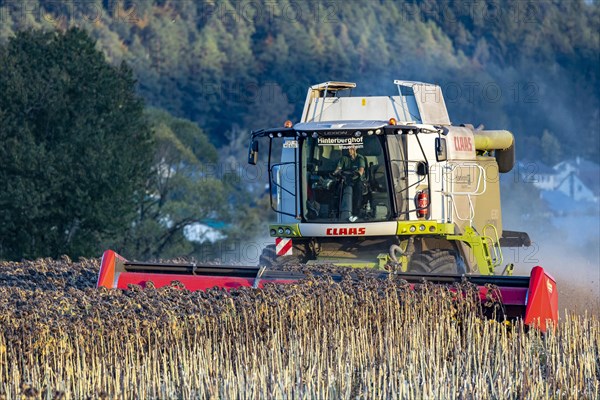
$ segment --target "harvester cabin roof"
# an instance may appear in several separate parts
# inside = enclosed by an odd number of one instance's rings
[[[356,88],[356,84],[347,82],[327,82],[311,86],[308,91],[301,122],[305,123],[310,122],[372,120],[379,120],[386,121],[393,118],[402,123],[413,123],[437,125],[451,125],[441,89],[438,85],[419,82],[395,80],[395,84],[398,92],[398,96],[352,96],[351,90],[348,96],[337,96],[339,91]]]

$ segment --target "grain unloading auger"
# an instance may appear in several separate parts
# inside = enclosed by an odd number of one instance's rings
[[[505,317],[518,317],[545,330],[547,320],[558,323],[558,295],[555,280],[539,266],[533,268],[529,277],[512,276],[513,264],[503,265],[502,247],[530,246],[527,233],[504,230],[501,221],[499,174],[509,172],[514,164],[514,138],[510,132],[476,129],[470,125],[454,126],[450,122],[441,90],[437,85],[395,80],[398,96],[352,97],[353,83],[329,82],[310,87],[300,123],[285,122],[284,127],[253,132],[249,149],[248,163],[257,164],[260,140],[268,141],[268,167],[272,207],[278,219],[269,229],[275,243],[264,248],[257,267],[167,264],[129,262],[111,251],[104,252],[98,286],[125,288],[130,284],[144,285],[151,280],[156,288],[177,281],[192,291],[216,287],[229,289],[243,286],[260,287],[266,283],[291,283],[304,278],[304,273],[283,271],[283,264],[331,264],[367,269],[366,275],[382,278],[401,278],[412,284],[425,280],[433,283],[452,284],[466,280],[478,286],[480,299],[486,302],[491,292],[502,301]],[[500,276],[495,270],[502,267]]]

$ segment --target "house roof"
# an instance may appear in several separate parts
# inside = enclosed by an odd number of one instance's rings
[[[565,165],[569,165],[578,170],[593,170],[597,171],[600,169],[600,165],[592,161],[590,161],[581,157],[577,157],[575,158],[566,160],[561,162],[557,164],[552,168],[557,169],[564,167]]]
[[[600,166],[596,163],[577,156],[576,158],[564,161],[555,165],[553,168],[557,171],[559,171],[569,167],[575,171],[575,174],[585,186],[593,192],[595,196],[600,196]]]
[[[584,185],[585,185],[593,192],[595,196],[600,196],[600,175],[597,169],[596,172],[586,171],[581,172],[577,175]]]

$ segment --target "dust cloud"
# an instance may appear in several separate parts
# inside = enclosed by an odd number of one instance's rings
[[[513,262],[515,266],[515,275],[529,275],[531,269],[536,265],[540,265],[556,279],[559,292],[559,305],[560,315],[569,312],[583,315],[587,311],[589,315],[600,316],[600,258],[598,252],[598,242],[593,238],[584,238],[586,231],[574,236],[566,234],[565,231],[541,231],[535,228],[528,231],[533,242],[531,247],[514,249],[503,249],[505,263]],[[600,229],[600,225],[596,224],[596,229]],[[596,215],[595,221],[600,221]]]

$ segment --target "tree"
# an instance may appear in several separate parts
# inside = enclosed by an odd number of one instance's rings
[[[168,258],[197,255],[203,245],[199,240],[194,240],[186,235],[186,230],[198,223],[204,223],[210,220],[225,221],[227,213],[227,203],[226,188],[220,178],[221,173],[216,150],[202,130],[193,122],[173,117],[165,111],[151,108],[146,111],[146,118],[153,133],[156,146],[153,155],[153,166],[150,172],[145,191],[139,193],[137,218],[127,236],[121,244],[119,250],[131,257],[139,259],[158,258]]]
[[[548,130],[544,130],[542,135],[541,142],[542,157],[543,161],[550,165],[558,164],[563,158],[562,150],[560,141],[550,132]]]
[[[64,33],[33,31],[19,33],[0,49],[0,169],[0,181],[4,183],[0,195],[0,258],[9,259],[31,258],[66,254],[72,256],[97,256],[105,245],[119,238],[130,225],[135,209],[135,194],[142,190],[152,156],[152,144],[149,131],[143,120],[143,102],[135,93],[135,81],[129,68],[123,64],[118,67],[110,66],[84,31],[72,29]]]

